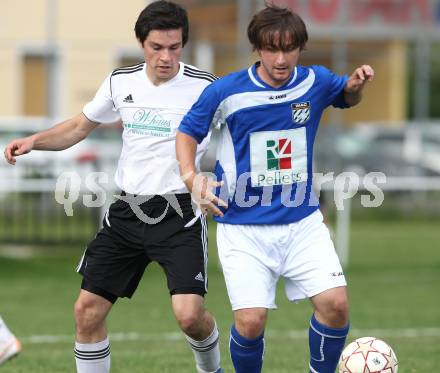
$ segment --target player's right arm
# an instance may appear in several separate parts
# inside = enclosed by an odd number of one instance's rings
[[[16,157],[28,153],[33,150],[49,150],[56,151],[66,149],[76,144],[88,136],[88,135],[98,124],[89,120],[83,113],[79,114],[79,115],[60,123],[49,129],[41,132],[36,133],[30,136],[13,140],[5,147],[4,155],[8,163],[12,165],[16,164]]]
[[[28,153],[32,150],[51,150],[56,151],[66,149],[76,144],[85,138],[100,123],[113,123],[120,120],[119,114],[115,108],[112,95],[111,82],[112,74],[109,74],[98,90],[93,100],[85,105],[82,113],[72,118],[60,123],[49,129],[35,134],[28,137],[14,140],[6,147],[4,154],[7,162],[13,165],[16,163],[16,157]]]

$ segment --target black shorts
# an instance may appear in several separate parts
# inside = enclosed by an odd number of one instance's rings
[[[119,199],[111,205],[103,220],[103,227],[89,244],[76,270],[83,275],[82,288],[102,296],[113,302],[119,297],[131,297],[136,289],[148,264],[153,261],[158,262],[164,269],[170,294],[198,294],[202,296],[207,292],[207,231],[206,218],[202,215],[196,219],[193,211],[190,194],[176,194],[168,196],[176,197],[183,216],[182,218],[169,201],[161,196],[153,196],[147,201],[139,205],[139,209],[134,208],[126,201]],[[122,193],[123,198],[130,197]]]

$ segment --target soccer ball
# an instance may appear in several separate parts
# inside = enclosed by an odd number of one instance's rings
[[[390,346],[382,340],[372,337],[365,337],[357,339],[346,346],[341,355],[339,363],[339,373],[398,373],[398,363],[396,355]]]

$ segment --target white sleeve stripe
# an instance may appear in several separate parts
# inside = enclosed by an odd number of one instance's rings
[[[142,66],[131,70],[115,70],[112,74],[112,76],[115,76],[121,74],[128,74],[143,70],[143,68]]]
[[[296,86],[282,91],[257,91],[237,93],[227,97],[221,102],[216,111],[215,116],[224,120],[234,113],[242,109],[264,105],[273,105],[294,100],[302,96],[312,88],[315,80],[315,73],[309,68],[309,73],[306,79]],[[284,97],[277,100],[270,100],[269,97],[276,95],[285,95]]]
[[[210,77],[216,80],[218,77],[217,76],[213,74],[202,70],[196,69],[191,68],[186,65],[185,64],[184,69],[188,72],[190,72],[196,74],[205,75]]]
[[[93,120],[87,116],[84,112],[84,111],[82,112],[83,114],[87,119],[88,120],[91,122],[95,123],[96,124],[101,124],[101,122]]]
[[[202,79],[206,80],[210,82],[214,82],[215,80],[216,79],[207,76],[194,74],[190,73],[185,71],[183,75],[200,79]]]
[[[121,71],[126,70],[131,70],[139,67],[143,67],[144,63],[145,62],[140,62],[142,63],[134,64],[136,65],[125,66],[118,68],[116,68],[113,72]]]

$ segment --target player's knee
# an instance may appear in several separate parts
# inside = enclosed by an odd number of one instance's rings
[[[264,332],[266,318],[265,314],[261,313],[247,313],[249,312],[243,314],[236,318],[235,323],[237,331],[244,337],[250,339],[254,339],[260,336]]]
[[[348,323],[349,319],[349,310],[348,301],[346,297],[340,296],[342,297],[336,297],[331,300],[328,306],[328,314],[329,321],[333,326],[338,327],[343,327]]]
[[[346,297],[338,297],[333,300],[333,302],[332,307],[335,313],[341,316],[348,316],[348,311],[349,307],[348,305],[348,301]]]
[[[77,331],[81,333],[90,333],[94,331],[101,324],[102,318],[98,311],[97,307],[91,302],[84,301],[80,299],[78,299],[74,307],[74,313]]]
[[[194,310],[186,310],[188,311],[183,311],[176,314],[176,318],[179,325],[182,331],[186,334],[191,336],[192,335],[197,334],[198,331],[200,327],[200,324],[201,318],[198,312],[194,312]]]
[[[203,303],[203,298],[192,295],[177,295],[172,298],[173,311],[177,321],[182,331],[189,336],[195,336],[199,334],[201,329],[203,329],[203,324],[205,319],[209,315],[205,309]]]

